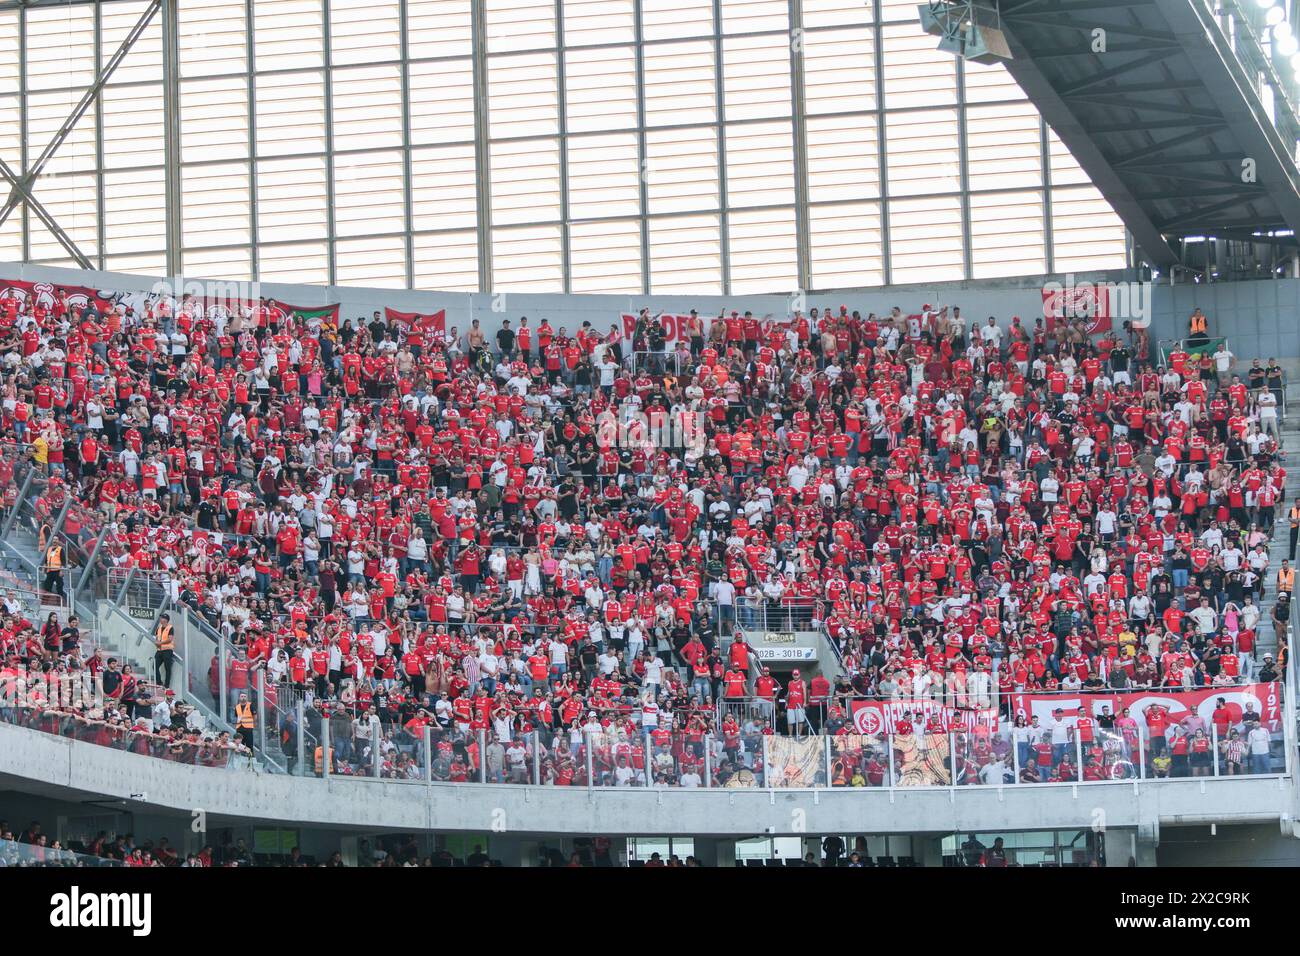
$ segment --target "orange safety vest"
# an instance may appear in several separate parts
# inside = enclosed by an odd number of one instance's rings
[[[253,729],[255,725],[252,706],[248,703],[236,704],[237,724],[237,729]]]
[[[175,645],[173,635],[173,630],[170,624],[160,626],[157,637],[159,641],[157,645],[159,650],[174,650]]]
[[[1204,316],[1193,316],[1190,321],[1190,331],[1192,335],[1206,333],[1208,327],[1207,320]]]
[[[1295,569],[1290,568],[1286,569],[1279,569],[1278,574],[1278,586],[1280,591],[1293,591],[1295,576]]]
[[[52,571],[62,570],[62,551],[61,546],[55,544],[50,547],[46,554],[46,564],[47,570]]]

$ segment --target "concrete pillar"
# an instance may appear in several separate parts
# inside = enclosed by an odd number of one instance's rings
[[[1140,825],[1133,833],[1130,843],[1131,851],[1125,859],[1125,865],[1129,864],[1130,859],[1135,860],[1136,866],[1141,867],[1155,867],[1157,863],[1157,850],[1160,839],[1160,833],[1158,825]]]
[[[919,866],[941,868],[943,864],[942,836],[916,835],[912,839],[913,854]]]
[[[610,850],[609,854],[611,862],[616,867],[626,867],[628,856],[628,837],[610,837]]]
[[[709,838],[701,837],[694,840],[694,854],[703,867],[735,867],[736,851],[735,840],[730,838]]]
[[[694,850],[693,854],[702,866],[709,867],[717,866],[718,842],[715,838],[703,837],[695,837],[693,841]]]
[[[1128,867],[1131,859],[1135,857],[1135,853],[1137,846],[1137,829],[1130,827],[1123,828],[1107,829],[1103,834],[1106,862],[1106,867]]]
[[[524,865],[524,847],[522,838],[508,835],[494,835],[489,838],[487,852],[489,857],[495,861],[499,861],[505,867],[519,867]]]

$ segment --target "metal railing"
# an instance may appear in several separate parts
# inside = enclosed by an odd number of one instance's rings
[[[1176,350],[1181,350],[1191,358],[1199,359],[1202,354],[1208,354],[1212,356],[1220,343],[1228,346],[1228,339],[1224,337],[1209,337],[1196,344],[1189,346],[1189,339],[1164,339],[1157,342],[1158,364],[1167,365],[1169,356]],[[1264,385],[1247,388],[1253,406],[1263,392],[1270,391],[1277,397],[1277,415],[1280,422],[1286,420],[1290,384],[1287,372],[1279,367],[1281,374],[1281,382],[1276,385],[1267,381]],[[1245,378],[1240,368],[1230,373]]]
[[[0,839],[0,866],[9,867],[74,868],[124,867],[125,863],[115,859],[80,853],[59,846],[30,844]]]
[[[0,722],[51,735],[70,738],[108,748],[183,764],[218,769],[244,770],[252,768],[251,755],[242,752],[228,742],[228,737],[222,735],[192,739],[188,736],[171,737],[142,727],[138,723],[110,719],[95,710],[69,712],[38,706],[32,706],[7,698],[0,702]]]
[[[723,613],[724,605],[716,605],[718,621],[726,620],[727,614],[734,614],[734,624],[744,632],[754,631],[767,632],[816,631],[821,627],[819,602],[814,598],[794,597],[755,600],[738,595],[730,612]]]
[[[134,567],[129,568],[109,567],[104,572],[102,579],[106,597],[110,597],[119,606],[125,605],[129,608],[159,610],[174,599],[174,583],[170,574],[158,571],[143,571]]]
[[[1199,781],[1245,776],[1282,780],[1294,773],[1295,724],[1292,710],[1276,729],[1238,718],[1212,720],[1194,730],[1177,725],[1158,733],[1141,721],[1113,728],[1071,726],[1063,733],[1041,728],[975,726],[931,732],[921,728],[779,737],[757,722],[736,725],[607,729],[598,725],[546,728],[503,734],[452,719],[436,720],[428,714],[404,726],[369,714],[358,719],[333,711],[312,721],[298,703],[292,718],[260,723],[294,739],[293,773],[303,776],[340,776],[428,785],[466,783],[506,785],[662,788],[875,789],[1109,785],[1146,785],[1184,779]],[[185,763],[216,767],[209,742],[176,752],[174,742],[156,742],[132,729],[104,727],[63,715],[8,709],[0,717],[9,723]],[[260,715],[285,711],[261,704]]]
[[[172,606],[172,581],[167,573],[112,567],[100,561],[103,530],[100,516],[70,496],[56,514],[37,507],[38,496],[49,488],[49,476],[34,464],[18,460],[14,478],[21,481],[21,491],[4,525],[6,554],[25,565],[34,575],[42,569],[8,539],[8,531],[18,523],[37,535],[43,531],[63,544],[68,558],[64,577],[67,596],[64,607],[77,613],[85,621],[95,621],[99,636],[121,635],[108,643],[109,648],[124,654],[133,653],[147,662],[152,656],[152,631],[130,613],[132,608],[145,608],[152,612],[148,625],[164,609]],[[202,666],[202,642],[196,633],[206,630],[211,646],[225,649],[224,662],[232,652],[224,640],[196,615],[183,614],[174,658],[173,683],[177,672],[185,678],[181,683],[182,694],[218,732],[233,732],[224,695],[203,694],[203,685],[192,679],[195,668]],[[67,532],[69,514],[77,516],[75,535]],[[284,762],[268,756],[267,763],[272,768],[284,770]],[[42,606],[52,605],[52,596],[41,590]]]
[[[623,367],[633,374],[637,374],[643,371],[649,374],[670,374],[679,377],[683,374],[683,368],[691,365],[696,359],[688,353],[684,354],[673,348],[660,351],[641,350],[627,353],[623,360]]]
[[[1227,338],[1207,336],[1193,344],[1190,338],[1172,339],[1162,339],[1157,341],[1157,352],[1160,365],[1168,365],[1168,356],[1177,351],[1181,351],[1189,355],[1213,354],[1220,343],[1227,345]]]

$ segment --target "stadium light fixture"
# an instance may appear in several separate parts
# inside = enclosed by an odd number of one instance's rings
[[[1265,20],[1268,26],[1272,27],[1285,19],[1285,12],[1278,6],[1272,6],[1267,11],[1265,15]]]
[[[1277,24],[1272,28],[1273,36],[1275,40],[1281,37],[1293,35],[1293,30],[1289,22],[1283,20]]]
[[[1268,9],[1276,4],[1277,0],[1256,0],[1257,6],[1262,9]]]
[[[1300,51],[1300,44],[1294,36],[1289,34],[1285,34],[1275,39],[1275,47],[1278,54],[1284,57],[1289,57]]]
[[[927,32],[940,38],[939,49],[982,64],[990,64],[1013,58],[1001,27],[1000,14],[995,0],[976,3],[971,0],[931,0],[918,6],[918,13],[922,28]]]

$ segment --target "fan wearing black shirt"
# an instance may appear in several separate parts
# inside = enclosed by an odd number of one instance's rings
[[[1117,377],[1121,372],[1127,379],[1132,354],[1128,347],[1119,342],[1110,352],[1110,361],[1113,377]]]
[[[504,359],[509,360],[513,354],[515,343],[515,333],[510,327],[509,320],[503,320],[503,325],[497,334],[497,341],[498,347]]]

